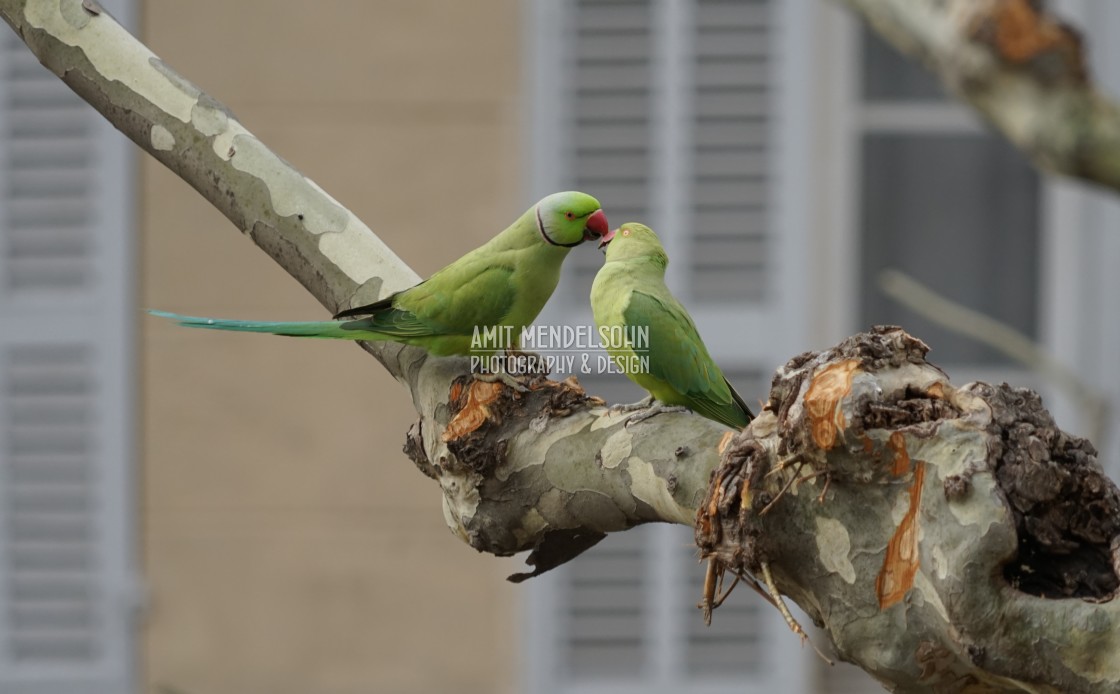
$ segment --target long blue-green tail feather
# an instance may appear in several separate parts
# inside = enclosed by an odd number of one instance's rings
[[[369,330],[369,322],[361,320],[343,321],[287,322],[271,322],[234,320],[189,316],[158,310],[147,310],[150,315],[175,321],[179,326],[231,331],[273,334],[286,336],[337,339],[368,340],[384,339],[384,336]]]

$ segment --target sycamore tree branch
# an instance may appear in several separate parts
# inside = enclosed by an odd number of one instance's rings
[[[530,561],[540,571],[579,553],[607,532],[654,520],[690,524],[710,471],[719,460],[715,450],[724,429],[697,417],[664,417],[647,425],[628,428],[576,387],[535,379],[532,391],[514,396],[507,388],[472,382],[465,360],[429,358],[423,350],[385,343],[368,343],[363,346],[411,391],[421,421],[409,441],[408,452],[443,487],[445,518],[454,531],[478,550],[504,555],[533,549]],[[128,137],[195,188],[330,310],[373,300],[416,283],[419,278],[357,217],[253,136],[225,106],[171,69],[92,0],[0,0],[0,14],[44,64]],[[467,418],[490,416],[498,411],[489,397],[500,397],[506,421],[498,430]],[[453,414],[448,402],[458,403],[457,437],[444,434]],[[490,436],[482,449],[468,433]],[[511,408],[529,417],[511,417]]]
[[[422,350],[382,344],[366,346],[409,389],[420,418],[407,437],[405,453],[441,486],[446,523],[477,550],[504,555],[528,550],[536,574],[576,556],[608,533],[651,521],[696,525],[698,543],[718,571],[771,576],[774,589],[790,596],[827,631],[842,658],[857,663],[899,691],[1099,691],[1120,689],[1120,653],[1116,595],[1120,523],[1116,488],[1103,476],[1090,444],[1060,432],[1031,393],[975,385],[954,389],[940,371],[924,362],[924,346],[895,328],[853,337],[832,351],[798,356],[780,370],[763,413],[746,431],[737,434],[695,415],[667,414],[630,426],[572,382],[555,383],[539,375],[525,378],[525,392],[471,378],[466,360],[428,358]],[[416,282],[416,276],[351,213],[255,139],[221,104],[173,72],[90,0],[0,0],[0,13],[44,63],[128,136],[186,180],[332,310],[383,295]]]
[[[1120,492],[1102,471],[1091,443],[1060,431],[1032,391],[974,383],[955,389],[943,372],[925,361],[926,346],[897,328],[882,328],[850,338],[831,350],[790,360],[776,375],[767,409],[727,446],[696,525],[697,542],[720,570],[757,576],[768,567],[779,591],[795,600],[829,636],[842,658],[856,663],[896,692],[1120,692],[1120,579]]]
[[[1040,167],[1120,191],[1120,107],[1097,90],[1090,79],[1084,48],[1079,33],[1042,9],[1038,0],[841,0],[865,19],[870,27],[904,54],[913,57],[935,74],[950,91],[971,105]]]

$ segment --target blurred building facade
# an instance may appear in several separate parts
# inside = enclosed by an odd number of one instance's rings
[[[190,189],[90,113],[5,30],[0,45],[0,314],[8,328],[0,334],[0,694],[479,692],[875,692],[858,670],[824,670],[753,594],[734,595],[705,630],[695,609],[701,576],[687,528],[649,527],[615,536],[571,565],[521,587],[503,581],[516,564],[476,554],[446,531],[438,491],[398,450],[413,416],[406,392],[353,345],[185,330],[140,317],[141,306],[204,315],[283,320],[324,315],[322,308]],[[171,66],[232,108],[252,132],[355,212],[422,276],[482,242],[545,192],[574,187],[599,196],[613,224],[640,219],[659,231],[673,259],[669,283],[690,309],[714,355],[749,400],[763,400],[772,370],[799,351],[823,348],[873,323],[898,322],[933,346],[930,357],[960,383],[979,377],[1039,387],[1064,427],[1087,434],[1083,404],[1003,355],[904,308],[880,291],[879,272],[894,268],[1032,338],[1080,373],[1106,402],[1120,394],[1120,368],[1111,357],[1120,322],[1107,308],[1120,283],[1109,259],[1120,257],[1120,206],[1109,196],[1040,175],[914,66],[899,58],[831,4],[808,0],[411,0],[309,3],[120,0],[105,4]],[[1120,28],[1120,8],[1103,0],[1068,0],[1057,7],[1087,32],[1096,77],[1120,95],[1120,48],[1102,39]],[[576,251],[543,321],[587,324],[586,295],[599,255]],[[615,402],[639,395],[619,376],[586,381]],[[1117,460],[1114,415],[1099,438],[1105,462]]]

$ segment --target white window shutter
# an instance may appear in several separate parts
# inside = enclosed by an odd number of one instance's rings
[[[0,322],[5,328],[0,334],[0,692],[7,694],[120,694],[135,690],[134,619],[136,590],[132,485],[134,360],[133,247],[133,174],[131,145],[55,76],[42,67],[12,31],[0,31]],[[124,3],[109,3],[107,8],[127,23]]]
[[[561,83],[567,86],[560,116],[559,150],[554,156],[564,162],[556,187],[582,190],[598,197],[605,206],[612,224],[649,220],[652,184],[656,171],[653,156],[653,85],[654,4],[653,0],[624,0],[616,3],[599,0],[568,0],[567,35],[574,37],[569,54],[562,58],[567,69]],[[578,304],[585,305],[592,279],[603,261],[597,253],[572,253],[565,265],[576,286],[571,291]]]
[[[529,87],[533,116],[530,169],[534,194],[577,188],[599,197],[613,226],[630,221],[644,221],[659,233],[671,258],[666,282],[690,311],[713,356],[725,367],[769,372],[805,347],[811,298],[801,286],[780,279],[797,273],[809,243],[804,196],[811,122],[803,104],[812,77],[808,57],[812,23],[806,0],[532,0],[529,49],[535,62]],[[565,282],[541,320],[585,324],[591,320],[586,298],[602,256],[577,249],[565,263]],[[744,393],[753,402],[765,393]]]
[[[773,78],[770,28],[774,17],[767,0],[698,0],[693,10],[694,26],[692,68],[691,184],[688,193],[691,198],[692,245],[689,268],[689,293],[694,302],[740,303],[761,301],[765,297],[768,274],[766,262],[771,180],[770,163]]]
[[[562,602],[566,608],[561,617],[563,663],[560,668],[570,679],[588,681],[619,678],[641,679],[651,650],[649,642],[651,620],[646,609],[649,578],[647,574],[648,541],[643,531],[632,531],[611,537],[564,568],[560,576],[564,592]]]
[[[671,257],[667,283],[691,311],[712,354],[751,406],[764,397],[772,369],[804,347],[806,309],[799,288],[777,280],[797,266],[807,244],[798,196],[806,176],[797,143],[808,139],[808,121],[801,112],[797,84],[809,90],[806,58],[811,26],[807,0],[531,0],[528,50],[534,62],[528,87],[533,111],[530,167],[534,195],[574,188],[599,196],[613,227],[628,221],[644,221],[659,233]],[[716,614],[712,627],[705,627],[696,606],[705,569],[696,562],[690,529],[658,524],[615,535],[559,570],[528,584],[525,690],[539,694],[599,692],[808,692],[813,667],[777,613],[743,587]],[[565,263],[565,279],[540,322],[590,324],[587,296],[602,255],[577,249]],[[636,401],[642,394],[622,377],[579,375],[586,388],[612,402]]]

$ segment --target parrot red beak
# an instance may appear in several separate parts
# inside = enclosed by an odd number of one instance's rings
[[[587,219],[584,232],[584,240],[591,241],[602,237],[608,233],[609,225],[604,212],[600,209],[591,214]]]
[[[616,230],[610,230],[600,235],[600,240],[598,246],[599,249],[604,249],[613,239],[617,232],[617,228]]]

